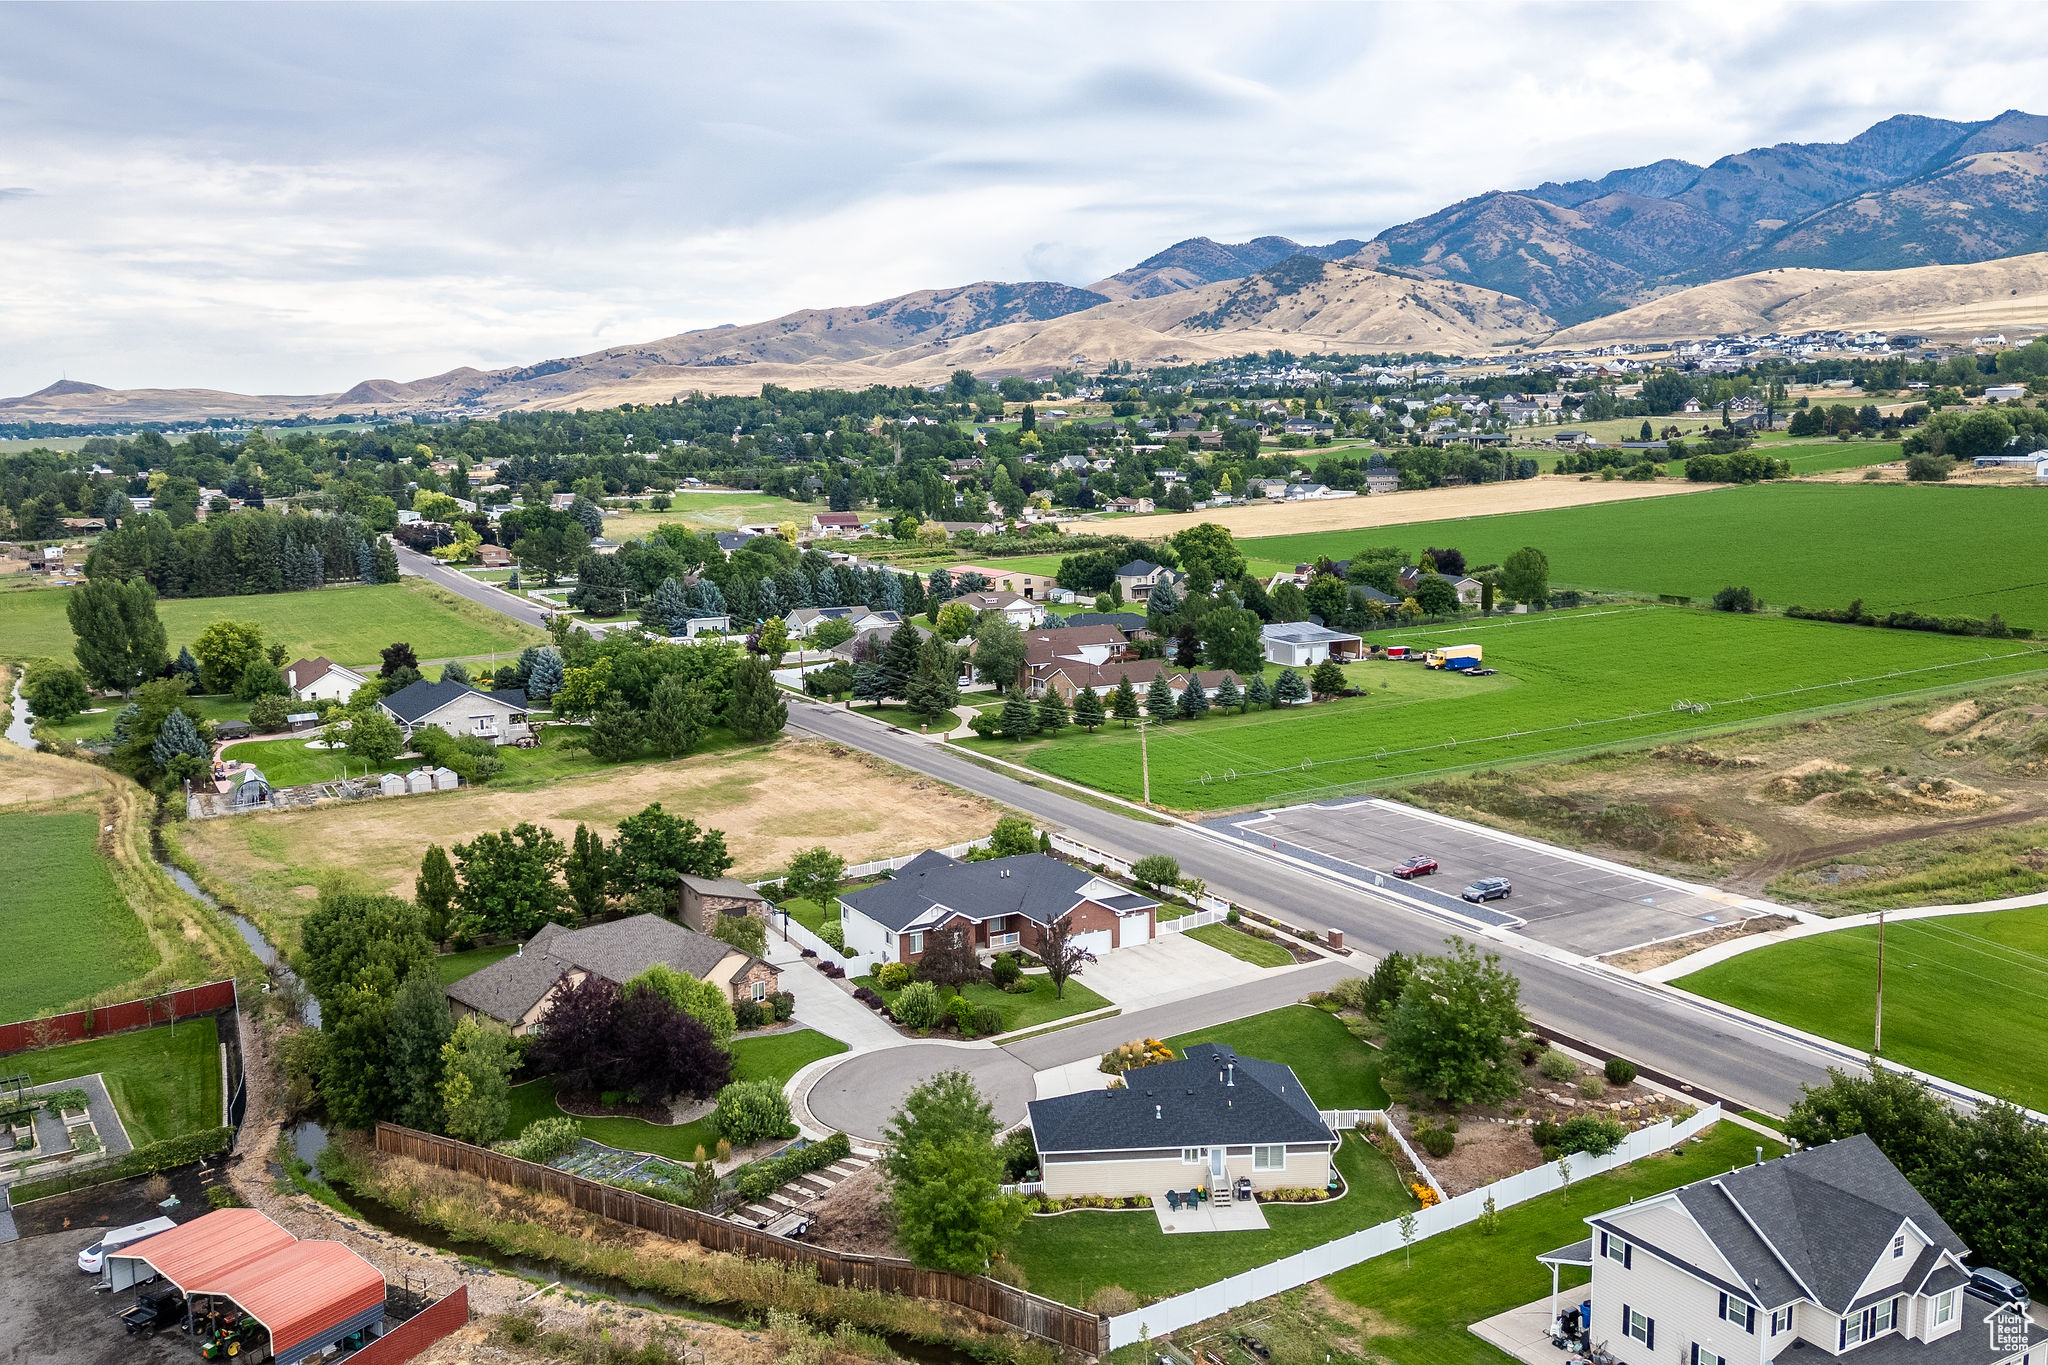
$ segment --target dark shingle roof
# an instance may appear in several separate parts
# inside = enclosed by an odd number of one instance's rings
[[[960,862],[928,850],[876,886],[841,897],[842,902],[891,930],[901,932],[922,922],[938,923],[949,910],[977,921],[1000,915],[1021,914],[1041,925],[1052,923],[1082,901],[1081,890],[1096,877],[1087,870],[1039,853],[975,862]],[[1116,895],[1135,911],[1157,903],[1119,891]]]
[[[706,877],[689,874],[678,874],[678,881],[684,886],[701,895],[705,895],[738,899],[765,900],[760,892],[750,885],[734,879]]]
[[[485,693],[464,683],[439,681],[432,682],[422,679],[381,700],[380,704],[409,725],[469,694],[484,695],[507,705],[523,710],[529,705],[523,689],[506,689]]]
[[[1133,576],[1138,577],[1150,574],[1158,570],[1162,566],[1140,559],[1136,559],[1115,570],[1117,577]]]
[[[575,930],[552,924],[543,927],[520,951],[451,985],[446,992],[453,999],[509,1024],[521,1020],[543,998],[563,973],[574,967],[623,984],[658,962],[703,979],[728,957],[741,951],[709,935],[698,933],[653,914],[643,914]]]
[[[1028,1115],[1040,1152],[1108,1151],[1265,1143],[1330,1143],[1334,1139],[1295,1074],[1285,1065],[1241,1057],[1226,1045],[1203,1043],[1186,1048],[1184,1059],[1126,1072],[1124,1089],[1086,1092],[1031,1102]]]
[[[1140,613],[1128,612],[1080,612],[1067,615],[1066,622],[1068,628],[1098,625],[1113,626],[1126,633],[1143,629],[1147,626],[1147,617]]]

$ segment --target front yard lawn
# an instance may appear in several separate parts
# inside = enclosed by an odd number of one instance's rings
[[[1106,1286],[1119,1285],[1147,1301],[1181,1293],[1399,1216],[1417,1207],[1388,1159],[1356,1133],[1347,1133],[1336,1162],[1348,1188],[1343,1198],[1316,1204],[1263,1206],[1269,1226],[1265,1231],[1170,1235],[1162,1232],[1152,1209],[1120,1212],[1084,1211],[1027,1219],[1010,1246],[1008,1258],[1026,1272],[1029,1290],[1078,1306]]]
[[[1752,1162],[1758,1135],[1732,1124],[1722,1124],[1673,1151],[1644,1158],[1606,1174],[1574,1183],[1568,1190],[1500,1210],[1497,1233],[1488,1237],[1474,1224],[1415,1242],[1411,1261],[1399,1250],[1342,1271],[1322,1282],[1339,1297],[1362,1308],[1362,1353],[1371,1358],[1416,1365],[1501,1365],[1510,1358],[1468,1333],[1472,1323],[1547,1296],[1550,1274],[1534,1257],[1585,1237],[1584,1217]],[[1588,1275],[1566,1269],[1560,1283],[1568,1288],[1584,1284]],[[1780,1155],[1785,1149],[1765,1141],[1767,1155]]]
[[[13,1055],[5,1061],[9,1071],[28,1074],[30,1084],[37,1085],[100,1073],[132,1141],[138,1148],[187,1133],[220,1127],[223,1123],[219,1042],[215,1019],[208,1017]]]
[[[1074,978],[1067,980],[1063,999],[1056,998],[1050,978],[1044,974],[1028,973],[1019,981],[1033,988],[1027,993],[1010,994],[987,982],[972,983],[961,991],[971,1006],[991,1006],[1002,1015],[1004,1033],[1028,1028],[1109,1007],[1112,1003]],[[899,992],[882,990],[872,975],[858,979],[858,983],[876,990],[892,1005]]]
[[[437,955],[434,964],[439,984],[446,987],[516,952],[519,945],[507,944]]]
[[[1295,961],[1293,955],[1281,945],[1257,938],[1227,924],[1211,924],[1187,931],[1188,936],[1237,958],[1265,968],[1289,965]]]
[[[1178,1052],[1198,1043],[1221,1043],[1246,1056],[1291,1065],[1317,1106],[1324,1109],[1385,1109],[1390,1101],[1380,1082],[1382,1058],[1379,1051],[1353,1037],[1338,1018],[1307,1005],[1295,1005],[1164,1040]]]

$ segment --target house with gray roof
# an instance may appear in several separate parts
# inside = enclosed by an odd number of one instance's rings
[[[1290,1066],[1241,1056],[1223,1044],[1203,1043],[1188,1047],[1180,1060],[1129,1070],[1120,1089],[1085,1091],[1031,1102],[1027,1111],[1048,1196],[1149,1194],[1162,1205],[1164,1192],[1200,1186],[1225,1199],[1246,1180],[1253,1190],[1326,1187],[1338,1141]]]
[[[622,985],[657,963],[724,987],[735,1004],[741,1000],[764,1001],[779,990],[779,971],[773,965],[709,935],[691,930],[654,914],[641,914],[578,929],[552,923],[542,927],[513,954],[448,986],[446,992],[456,1017],[478,1013],[506,1025],[516,1035],[528,1034],[543,1022],[556,994],[594,974]]]
[[[1329,629],[1310,621],[1267,623],[1261,629],[1263,656],[1267,661],[1287,667],[1313,667],[1333,657],[1341,661],[1356,660],[1362,656],[1364,648],[1360,635]]]
[[[1673,1360],[1702,1365],[1761,1365],[1770,1361],[1845,1359],[1864,1365],[2019,1365],[2048,1340],[2048,1331],[2001,1316],[1995,1304],[1970,1293],[1969,1249],[1866,1135],[1858,1135],[1712,1177],[1586,1218],[1591,1237],[1537,1258],[1545,1265],[1591,1268],[1591,1319],[1586,1338],[1626,1365]]]
[[[401,727],[408,741],[420,725],[436,725],[455,737],[476,736],[486,738],[496,745],[515,744],[530,747],[532,734],[528,719],[528,703],[525,691],[516,688],[485,692],[463,683],[422,679],[379,701],[378,706]]]
[[[877,885],[839,897],[845,945],[865,958],[916,963],[934,934],[966,934],[979,952],[1041,951],[1048,927],[1065,922],[1072,942],[1098,954],[1152,940],[1158,903],[1076,865],[1039,853],[965,863],[927,850]]]

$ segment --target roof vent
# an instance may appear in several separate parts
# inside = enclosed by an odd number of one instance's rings
[[[1755,1164],[1759,1166],[1764,1165],[1763,1150],[1761,1145],[1755,1146]]]
[[[1155,1120],[1163,1119],[1163,1106],[1155,1104]]]
[[[1234,1060],[1228,1064],[1227,1072],[1228,1076],[1226,1084],[1234,1088]],[[1285,1087],[1283,1085],[1282,1090],[1284,1094]]]

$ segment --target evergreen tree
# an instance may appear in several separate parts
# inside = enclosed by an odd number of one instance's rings
[[[880,706],[889,696],[887,675],[879,665],[863,664],[855,668],[852,689],[852,700],[856,702],[867,702]]]
[[[545,703],[562,687],[564,680],[564,669],[559,651],[551,646],[538,647],[526,679],[526,690],[530,699]]]
[[[689,598],[693,616],[720,616],[728,614],[727,602],[718,584],[707,578],[701,578],[691,589]]]
[[[849,605],[842,596],[837,575],[829,568],[817,575],[811,590],[812,605],[823,608],[836,607]]]
[[[1125,722],[1126,726],[1140,717],[1140,706],[1136,691],[1129,677],[1125,674],[1121,676],[1113,695],[1111,711],[1114,717]]]
[[[1311,676],[1311,689],[1315,694],[1327,696],[1335,695],[1343,690],[1346,685],[1342,667],[1333,660],[1326,658],[1316,666]]]
[[[1243,696],[1232,675],[1227,674],[1218,688],[1214,701],[1217,708],[1226,711],[1236,709],[1243,713]]]
[[[1180,716],[1187,719],[1198,719],[1207,713],[1210,708],[1209,699],[1197,676],[1191,673],[1188,678],[1188,682],[1179,699],[1177,709]]]
[[[184,678],[192,685],[196,687],[200,676],[200,666],[188,647],[182,645],[177,658],[172,665],[172,670],[175,675]]]
[[[1148,689],[1144,708],[1148,716],[1155,721],[1169,721],[1175,713],[1176,703],[1166,674],[1162,669],[1154,678]]]
[[[371,585],[379,582],[377,557],[367,539],[359,539],[355,546],[355,559],[356,575],[359,582],[365,585]]]
[[[620,762],[637,757],[642,746],[643,734],[642,718],[618,692],[609,692],[589,722],[587,744],[590,754],[601,761]]]
[[[1263,708],[1270,707],[1273,701],[1272,691],[1262,674],[1255,674],[1246,688],[1245,697],[1245,709],[1255,706]]]
[[[374,553],[375,559],[375,581],[380,584],[393,584],[399,582],[399,565],[395,550],[389,536],[380,536],[377,541]]]
[[[886,678],[888,695],[906,699],[910,683],[917,672],[921,653],[922,640],[915,628],[907,623],[898,627],[890,636],[882,656],[880,667]]]
[[[942,568],[933,570],[930,574],[928,580],[927,603],[928,609],[935,612],[938,607],[958,594],[950,572]]]
[[[950,712],[958,700],[957,672],[950,647],[934,637],[923,641],[919,647],[916,671],[906,691],[905,701],[915,714],[934,720]]]
[[[166,716],[152,747],[152,759],[159,770],[169,772],[174,759],[180,755],[190,755],[203,762],[211,755],[208,746],[200,736],[190,716],[182,709],[174,709]]]
[[[1308,687],[1299,674],[1291,667],[1282,671],[1274,687],[1274,697],[1276,705],[1292,705],[1307,700],[1309,695]]]
[[[603,911],[606,903],[608,874],[607,850],[600,836],[579,823],[574,833],[571,848],[564,864],[564,876],[571,901],[582,918],[592,919]]]
[[[658,682],[651,693],[646,718],[647,738],[660,753],[671,759],[691,751],[711,722],[709,698],[702,684],[685,684],[680,677],[671,675]]]
[[[1195,623],[1190,621],[1182,624],[1175,636],[1174,656],[1173,661],[1177,667],[1192,670],[1200,665],[1200,643]]]
[[[1070,722],[1068,710],[1064,700],[1056,690],[1048,688],[1038,704],[1036,718],[1039,730],[1049,736],[1056,737]]]
[[[755,590],[753,608],[751,614],[761,619],[780,616],[783,612],[783,601],[773,578],[761,578]]]
[[[1104,723],[1105,716],[1102,700],[1092,687],[1083,686],[1076,693],[1073,708],[1073,722],[1091,734]]]
[[[664,579],[654,594],[643,603],[639,615],[642,623],[666,636],[680,635],[685,629],[689,614],[685,593],[677,579],[671,576]]]
[[[1007,738],[1016,740],[1031,736],[1037,729],[1037,720],[1032,707],[1020,689],[1013,687],[1008,692],[1001,711],[1000,732]]]
[[[443,1118],[439,1089],[442,1078],[442,1051],[453,1030],[447,998],[433,971],[416,967],[405,979],[392,1002],[388,1024],[385,1077],[395,1104],[392,1121],[418,1130],[437,1131]]]
[[[767,662],[757,656],[747,656],[740,659],[732,675],[731,691],[726,710],[727,724],[741,740],[752,742],[765,739],[779,732],[787,722],[787,705],[780,697]]]
[[[422,860],[421,869],[415,884],[415,903],[422,912],[430,938],[438,943],[448,938],[449,916],[458,889],[456,875],[444,849],[439,844],[430,844]]]

